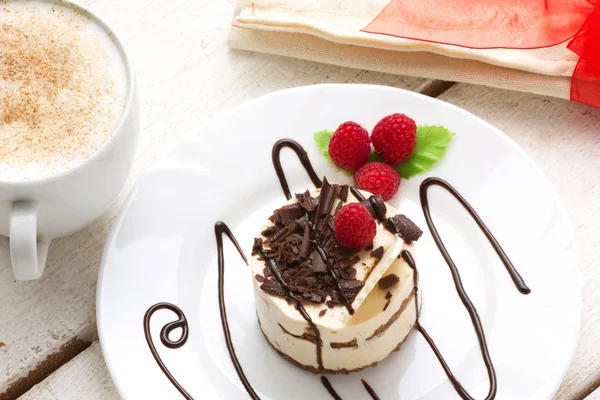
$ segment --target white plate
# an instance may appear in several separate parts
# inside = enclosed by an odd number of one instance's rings
[[[455,291],[449,271],[429,234],[419,203],[418,186],[428,175],[446,179],[471,203],[496,236],[533,292],[525,297],[518,292],[488,242],[458,203],[447,193],[436,187],[429,190],[433,218],[459,269],[466,288],[481,317],[497,373],[499,386],[497,399],[549,399],[557,391],[578,342],[582,306],[581,295],[582,282],[572,226],[552,186],[522,150],[503,133],[469,113],[441,101],[399,89],[359,85],[321,85],[277,92],[223,113],[178,144],[168,156],[138,181],[114,226],[107,245],[99,279],[97,316],[101,343],[109,369],[121,396],[127,399],[175,399],[182,398],[153,359],[144,336],[143,317],[148,308],[159,301],[179,305],[189,320],[189,340],[182,348],[173,350],[163,347],[157,337],[161,327],[177,318],[167,310],[159,311],[152,320],[152,333],[161,358],[174,376],[195,399],[248,399],[226,351],[218,310],[216,249],[213,226],[218,219],[228,223],[248,254],[262,221],[285,200],[271,163],[271,149],[276,139],[294,138],[306,148],[317,172],[336,182],[348,182],[350,178],[335,171],[317,151],[311,136],[320,129],[334,129],[343,121],[356,120],[370,130],[380,118],[394,112],[404,112],[421,124],[441,124],[457,133],[445,158],[432,171],[402,183],[400,194],[390,202],[426,231],[417,244],[423,296],[421,323],[435,339],[455,374],[474,397],[483,399],[488,391],[488,380],[472,325]],[[248,378],[262,399],[330,399],[318,377],[286,362],[268,346],[258,327],[254,309],[250,272],[226,239],[226,301],[235,349]],[[458,398],[425,340],[414,331],[400,352],[393,354],[375,368],[344,376],[331,376],[330,381],[344,400],[369,398],[359,382],[364,377],[383,399],[449,399]],[[312,185],[291,151],[284,151],[282,159],[293,191],[303,191]]]

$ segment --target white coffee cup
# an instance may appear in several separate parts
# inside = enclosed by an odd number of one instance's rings
[[[117,196],[125,184],[133,162],[139,134],[139,103],[135,75],[131,61],[116,34],[97,16],[89,10],[65,0],[61,0],[59,4],[63,7],[72,7],[86,15],[110,34],[117,49],[121,54],[127,76],[127,92],[124,109],[111,135],[98,150],[80,164],[57,174],[39,179],[20,181],[0,180],[0,234],[10,238],[10,248],[13,272],[17,280],[33,280],[42,277],[45,266],[51,239],[75,233],[102,215]]]

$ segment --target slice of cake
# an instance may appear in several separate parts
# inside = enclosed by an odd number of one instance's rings
[[[253,274],[256,309],[260,326],[267,340],[282,356],[302,368],[313,372],[344,373],[360,370],[374,365],[399,348],[417,321],[414,272],[399,255],[404,249],[415,255],[413,242],[421,235],[420,229],[379,197],[345,186],[331,185],[324,179],[322,188],[308,191],[291,199],[273,213],[255,240],[251,265]],[[350,240],[341,238],[339,230],[336,237],[336,221],[344,229],[357,221],[361,224],[350,231]],[[362,204],[348,207],[348,215],[357,220],[340,221],[345,206],[352,203]],[[365,235],[372,235],[358,248],[343,247],[339,242],[356,244],[365,239]],[[353,216],[357,212],[367,220]]]

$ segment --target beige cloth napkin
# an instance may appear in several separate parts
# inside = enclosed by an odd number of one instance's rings
[[[566,48],[566,43],[546,48],[529,50],[507,49],[474,49],[361,32],[388,4],[389,0],[364,0],[360,1],[342,0],[238,0],[228,44],[233,48],[280,55],[360,69],[364,69],[397,74],[478,84],[569,99],[570,95],[571,77],[579,57]]]

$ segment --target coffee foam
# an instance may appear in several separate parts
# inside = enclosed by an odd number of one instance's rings
[[[20,181],[37,179],[63,172],[80,164],[100,148],[110,137],[125,107],[127,95],[127,73],[124,59],[107,31],[91,17],[67,4],[48,1],[0,1],[0,180]]]

